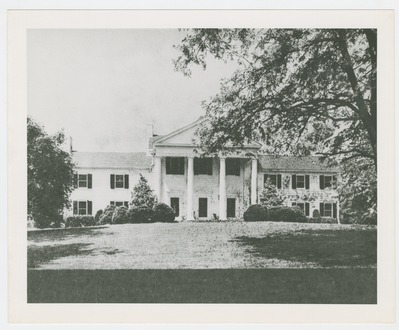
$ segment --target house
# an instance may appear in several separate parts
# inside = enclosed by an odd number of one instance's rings
[[[127,205],[131,199],[132,188],[138,182],[140,173],[147,178],[159,201],[170,205],[175,211],[177,220],[209,219],[217,218],[221,220],[240,219],[249,205],[258,203],[265,183],[268,179],[286,196],[285,205],[298,205],[308,217],[313,215],[314,210],[319,210],[322,216],[338,218],[339,210],[338,194],[335,187],[340,174],[338,168],[327,167],[318,157],[278,157],[257,154],[262,145],[256,142],[251,142],[233,150],[226,155],[219,154],[212,157],[201,157],[198,152],[198,147],[194,141],[194,135],[197,129],[207,119],[201,118],[195,122],[163,136],[155,136],[149,126],[149,149],[145,152],[126,153],[92,152],[73,152],[73,158],[76,165],[77,188],[71,194],[73,208],[68,213],[79,214],[95,214],[97,210],[103,209],[108,205]]]

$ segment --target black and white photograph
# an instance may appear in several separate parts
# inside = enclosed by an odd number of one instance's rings
[[[26,233],[26,301],[28,305],[55,304],[169,304],[320,305],[354,305],[375,306],[379,303],[377,235],[382,221],[391,221],[381,217],[377,186],[380,178],[377,133],[380,87],[380,54],[381,30],[363,25],[332,27],[227,27],[188,27],[184,24],[175,28],[32,28],[26,30]]]

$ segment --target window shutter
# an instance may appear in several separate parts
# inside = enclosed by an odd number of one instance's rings
[[[115,205],[115,202],[114,201],[110,201],[110,205],[113,206]]]
[[[129,203],[126,201],[124,201],[124,205],[127,209],[129,207]]]
[[[264,174],[264,185],[265,185],[268,179],[268,174]]]
[[[320,175],[319,182],[321,191],[322,190],[324,189],[324,175]]]
[[[308,202],[306,202],[305,205],[305,215],[308,216],[310,215],[310,206]]]
[[[333,189],[336,189],[337,187],[337,176],[335,175],[333,175],[333,181],[332,185]]]
[[[324,216],[324,203],[320,203],[320,208],[319,212],[320,210],[320,215],[323,216]]]
[[[88,174],[88,188],[91,189],[92,187],[92,174]]]
[[[264,174],[264,186],[265,186],[268,179],[268,174]]]
[[[88,208],[87,213],[88,215],[92,215],[92,201],[87,201],[87,210]]]
[[[333,203],[333,218],[335,218],[336,220],[337,216],[337,203]]]
[[[310,188],[310,177],[309,175],[305,175],[305,188],[309,190]]]
[[[78,186],[78,174],[76,173],[74,173],[74,183],[73,181],[74,188],[77,188]]]
[[[296,175],[294,175],[296,174],[292,175],[292,189],[296,189]]]
[[[277,176],[277,188],[280,189],[282,188],[282,176],[283,175],[279,174]]]
[[[128,174],[124,176],[125,189],[129,189],[129,175]]]
[[[115,176],[116,175],[112,174],[110,176],[110,187],[111,189],[115,189]]]
[[[77,201],[74,201],[73,204],[73,213],[75,216],[78,212],[78,206]]]

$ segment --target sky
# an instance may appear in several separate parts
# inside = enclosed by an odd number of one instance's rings
[[[226,63],[209,58],[206,71],[199,67],[193,67],[192,77],[186,77],[180,72],[175,72],[172,61],[180,54],[172,46],[178,44],[186,35],[186,31],[153,29],[140,30],[28,30],[28,115],[44,126],[46,131],[51,134],[64,129],[67,136],[72,136],[74,151],[104,151],[127,152],[146,151],[148,143],[146,125],[153,124],[155,134],[166,134],[194,121],[204,114],[200,103],[218,93],[221,79],[230,77],[237,66],[234,62]]]

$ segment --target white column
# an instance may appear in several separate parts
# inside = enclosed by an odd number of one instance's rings
[[[225,158],[221,157],[223,158],[220,158],[220,170],[219,191],[219,197],[220,195],[219,204],[219,219],[222,220],[227,220],[227,209],[226,202],[227,204],[226,197],[226,169]]]
[[[155,157],[154,160],[154,166],[155,182],[154,191],[156,196],[158,200],[158,202],[162,202],[162,166],[161,157]]]
[[[193,161],[193,157],[188,157],[187,181],[187,220],[194,220],[193,213],[193,186],[194,172]]]
[[[257,163],[257,159],[252,159],[252,163],[251,182],[251,205],[257,204]]]

